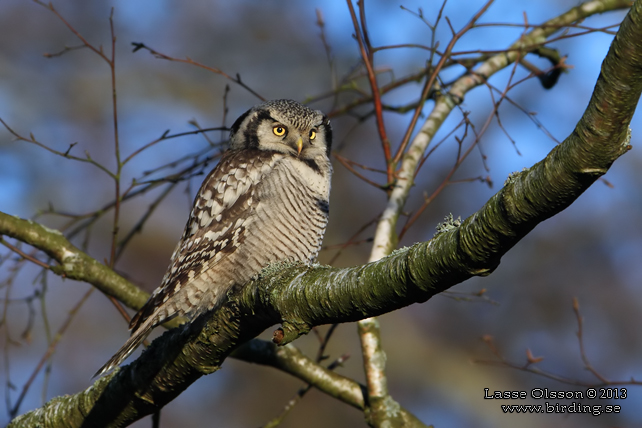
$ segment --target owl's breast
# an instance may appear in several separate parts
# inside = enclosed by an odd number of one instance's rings
[[[244,235],[242,256],[244,264],[257,272],[268,264],[280,261],[298,261],[308,263],[314,261],[319,251],[328,219],[328,205],[329,183],[316,183],[312,186],[296,167],[286,162],[279,162],[253,190],[254,214],[248,218]]]

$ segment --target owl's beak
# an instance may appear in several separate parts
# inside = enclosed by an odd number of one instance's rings
[[[299,136],[299,137],[296,142],[297,150],[297,156],[299,156],[302,150],[303,146],[303,142],[302,137]]]

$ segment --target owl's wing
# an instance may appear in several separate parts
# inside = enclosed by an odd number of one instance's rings
[[[134,333],[150,317],[156,318],[152,324],[156,325],[181,314],[165,303],[192,279],[200,276],[205,270],[210,269],[228,255],[233,253],[244,239],[246,222],[252,217],[257,199],[255,188],[272,166],[266,153],[258,150],[245,150],[241,151],[228,151],[205,180],[197,196],[183,235],[172,256],[170,265],[160,285],[141,309],[131,320],[130,328]]]

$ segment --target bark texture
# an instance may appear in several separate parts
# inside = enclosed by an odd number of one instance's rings
[[[110,427],[125,426],[165,405],[201,376],[216,371],[232,351],[275,323],[282,323],[282,329],[275,334],[275,340],[284,346],[316,325],[354,321],[392,311],[427,299],[444,290],[475,275],[489,275],[498,265],[503,255],[538,224],[569,206],[623,154],[629,150],[628,126],[642,91],[642,0],[637,0],[623,22],[605,60],[589,106],[572,134],[543,160],[527,170],[511,175],[503,188],[478,211],[459,225],[446,225],[432,240],[393,252],[390,256],[363,266],[341,269],[320,266],[280,265],[269,266],[216,313],[199,319],[189,326],[173,329],[156,340],[134,363],[98,380],[89,388],[72,396],[55,398],[41,408],[16,418],[9,427]],[[135,308],[143,304],[146,295],[112,271],[73,246],[59,233],[27,220],[0,213],[0,234],[20,240],[44,251],[59,263],[51,270],[60,275],[88,282]],[[347,383],[336,394],[361,407],[356,385]]]

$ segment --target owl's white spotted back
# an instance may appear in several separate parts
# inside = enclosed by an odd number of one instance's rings
[[[331,166],[329,158],[332,136],[329,120],[324,114],[290,100],[275,100],[258,105],[241,115],[231,128],[229,149],[201,186],[181,240],[173,254],[170,265],[160,285],[130,323],[132,334],[128,341],[95,375],[102,375],[122,363],[144,339],[154,327],[177,316],[185,316],[191,319],[207,311],[214,310],[224,302],[227,291],[244,285],[265,266],[276,261],[313,262],[318,254],[328,219]]]

